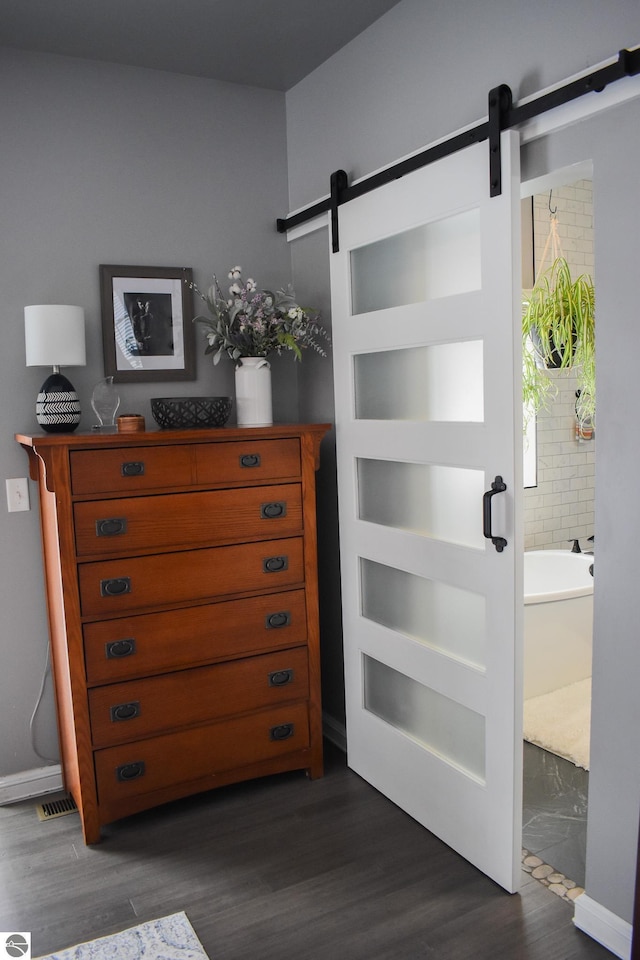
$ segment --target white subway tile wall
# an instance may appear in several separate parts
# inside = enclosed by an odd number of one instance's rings
[[[558,388],[557,397],[548,411],[542,410],[537,417],[537,486],[524,490],[524,522],[525,550],[540,549],[570,549],[572,540],[580,539],[582,549],[590,549],[587,539],[594,531],[595,438],[585,442],[577,440],[575,434],[575,394],[578,378],[570,371],[549,371]],[[557,224],[562,252],[570,265],[573,277],[586,272],[594,278],[592,182],[582,179],[572,185],[553,189],[550,206],[557,209]],[[550,224],[549,193],[534,197],[533,212],[535,273],[550,266],[550,247],[545,263],[541,264]]]

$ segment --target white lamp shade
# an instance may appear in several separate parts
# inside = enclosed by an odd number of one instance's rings
[[[86,362],[84,309],[80,307],[69,305],[32,305],[24,307],[25,324],[26,366],[84,366]]]

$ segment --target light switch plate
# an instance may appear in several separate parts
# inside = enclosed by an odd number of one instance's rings
[[[11,512],[26,511],[30,510],[30,505],[28,479],[26,478],[13,478],[5,480],[8,511]]]

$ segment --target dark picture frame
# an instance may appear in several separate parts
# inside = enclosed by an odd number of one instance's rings
[[[149,267],[114,265],[99,265],[105,376],[113,376],[114,382],[138,382],[196,380],[192,300],[191,289],[188,284],[192,282],[192,269],[185,267]]]

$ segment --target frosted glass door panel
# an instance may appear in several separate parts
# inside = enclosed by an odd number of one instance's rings
[[[486,621],[484,596],[437,581],[429,579],[376,562],[361,558],[362,614],[366,618],[419,641],[447,655],[479,668],[484,668],[486,652]]]
[[[482,528],[482,500],[484,489],[484,471],[436,465],[358,458],[357,463],[358,491],[358,515],[360,519],[413,532],[434,539],[484,549],[485,544]]]
[[[431,222],[353,250],[350,256],[351,269],[352,313],[354,315],[425,301],[481,289],[480,226],[479,210],[473,209],[441,220]]]
[[[482,422],[484,417],[483,400],[483,344],[481,340],[472,340],[360,354],[354,356],[356,419],[386,420]]]
[[[364,667],[364,708],[404,733],[433,753],[455,765],[459,769],[484,782],[485,772],[485,720],[483,716],[367,655],[363,655]]]

